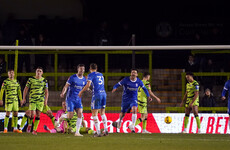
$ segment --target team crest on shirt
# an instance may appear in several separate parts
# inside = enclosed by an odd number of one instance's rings
[[[136,87],[138,87],[138,84],[136,82]]]
[[[86,82],[83,82],[83,86],[85,83]]]

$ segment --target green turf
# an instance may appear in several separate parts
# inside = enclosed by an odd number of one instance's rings
[[[15,150],[19,149],[28,150],[65,150],[78,149],[85,150],[83,149],[96,150],[106,150],[111,149],[118,150],[122,149],[131,150],[149,150],[147,149],[156,150],[193,150],[225,150],[229,149],[230,145],[230,135],[215,135],[211,134],[207,135],[203,134],[124,134],[118,133],[110,134],[107,137],[93,138],[92,135],[84,135],[84,137],[74,137],[74,135],[66,134],[58,134],[40,133],[36,136],[31,134],[23,133],[22,134],[10,133],[5,134],[0,132],[0,150]]]

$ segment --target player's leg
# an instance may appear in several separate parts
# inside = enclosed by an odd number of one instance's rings
[[[104,127],[104,134],[105,136],[108,135],[107,119],[107,118],[105,114],[106,100],[106,94],[102,94],[104,95],[101,95],[101,110],[100,111],[102,120]]]
[[[25,113],[25,114],[22,119],[20,126],[19,130],[20,128],[21,132],[26,122],[30,115],[30,111],[28,109]]]
[[[129,127],[133,134],[134,132],[135,134],[135,125],[137,118],[137,105],[132,105],[131,103],[132,113],[132,122],[130,126],[129,124]]]
[[[54,117],[52,112],[49,106],[47,105],[43,107],[42,113],[46,114],[51,120],[54,126],[55,126],[55,117]]]
[[[13,132],[18,133],[22,133],[22,131],[17,129],[19,128],[17,127],[18,123],[18,111],[14,111],[13,113],[14,119]]]
[[[147,121],[148,113],[144,114],[143,115],[143,129],[142,133],[152,133],[146,130],[147,125]]]
[[[198,106],[194,106],[192,107],[196,121],[198,130],[198,133],[200,133],[200,119],[198,115]]]
[[[37,135],[37,128],[39,124],[40,120],[40,116],[41,112],[40,110],[36,110],[36,115],[34,123],[33,131],[32,134]]]
[[[136,120],[135,126],[139,124],[145,120],[145,113],[147,113],[147,108],[146,106],[146,110],[144,106],[138,105],[138,112],[141,113],[141,117]]]
[[[82,122],[82,115],[83,109],[81,108],[77,108],[75,111],[77,112],[77,116],[78,116],[76,123],[76,129],[75,136],[84,136],[82,135],[81,135],[79,131],[80,131],[80,129]]]
[[[7,133],[8,131],[8,125],[9,121],[10,111],[6,111],[6,113],[4,121],[4,133]]]
[[[187,107],[185,107],[185,113],[184,126],[184,130],[181,132],[186,133],[187,133],[187,128],[189,120],[189,116],[192,109],[193,108]]]
[[[122,121],[128,109],[130,109],[130,107],[129,103],[127,103],[122,100],[121,107],[121,113],[119,114],[119,118],[117,122],[118,122],[116,127],[119,129],[120,129]]]
[[[29,112],[30,110],[29,115],[28,122],[27,133],[30,133],[31,131],[33,121],[34,117],[36,114],[36,103],[29,103]]]
[[[94,122],[96,130],[97,135],[96,133],[95,136],[95,137],[99,137],[101,136],[100,127],[100,123],[98,117],[98,112],[101,108],[100,103],[101,105],[101,102],[99,98],[98,97],[98,96],[93,95],[91,103],[91,107],[92,115]]]
[[[36,115],[34,123],[33,131],[32,134],[37,135],[37,128],[39,124],[40,120],[40,115],[42,111],[44,106],[44,102],[37,102],[36,105]]]
[[[25,132],[30,133],[31,131],[32,125],[35,114],[36,116],[36,111],[34,110],[30,110],[30,115],[28,120],[28,124],[27,131]]]
[[[94,122],[96,130],[97,136],[100,136],[101,135],[100,130],[100,123],[98,117],[98,113],[99,109],[92,109],[91,112],[92,110],[92,115]]]
[[[66,101],[67,110],[68,114],[67,112],[67,117],[68,119],[72,119],[74,114],[74,105],[73,101],[69,100]]]
[[[12,120],[13,125],[12,125],[14,129],[13,128],[13,132],[20,133],[22,133],[22,131],[17,129],[19,128],[17,127],[18,123],[18,114],[19,108],[18,101],[17,101],[13,103],[13,107],[12,112],[13,110],[13,115],[11,115],[15,117],[12,118],[13,122]]]

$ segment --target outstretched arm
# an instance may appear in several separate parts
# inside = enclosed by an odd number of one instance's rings
[[[70,84],[66,83],[62,90],[61,94],[60,95],[61,98],[64,98],[64,96],[69,86],[69,85]]]
[[[88,90],[89,86],[90,88],[91,83],[92,82],[88,80],[87,83],[83,89],[79,92],[78,96],[81,97],[84,91]]]
[[[125,84],[123,83],[125,82],[124,79],[122,80],[116,84],[114,86],[112,92],[113,94],[117,89],[117,88]]]
[[[159,99],[151,90],[148,90],[149,94],[159,102],[157,103],[161,103],[160,97]]]

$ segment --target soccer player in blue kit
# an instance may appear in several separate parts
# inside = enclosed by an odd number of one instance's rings
[[[83,88],[86,85],[87,81],[85,77],[83,76],[85,71],[85,65],[83,64],[79,64],[77,67],[77,74],[70,76],[65,85],[60,95],[61,98],[64,98],[65,93],[67,92],[66,98],[67,112],[68,110],[67,116],[64,117],[70,119],[72,118],[74,114],[74,110],[76,111],[78,118],[77,117],[76,127],[76,131],[75,136],[84,136],[79,133],[79,132],[82,121],[82,116],[83,108],[82,104],[81,97],[78,96],[79,93]]]
[[[88,74],[88,80],[86,85],[79,93],[79,97],[81,97],[83,92],[89,88],[92,82],[93,90],[93,94],[91,102],[91,107],[92,115],[95,125],[96,130],[96,134],[94,134],[94,137],[100,137],[101,135],[100,130],[100,126],[98,118],[98,112],[100,111],[101,116],[103,124],[104,124],[104,136],[108,135],[107,124],[107,118],[105,114],[106,100],[106,92],[104,86],[104,78],[102,73],[98,72],[97,71],[97,64],[93,63],[91,64],[90,65],[90,74]]]
[[[222,100],[226,100],[226,97],[225,96],[228,90],[228,111],[227,111],[229,115],[229,119],[228,124],[230,129],[230,80],[229,80],[225,83],[222,93],[222,97],[221,98]]]
[[[132,122],[129,126],[129,127],[133,134],[134,132],[135,134],[135,123],[137,119],[137,108],[138,104],[137,102],[138,88],[141,87],[144,91],[149,101],[150,100],[151,100],[149,93],[147,89],[144,85],[142,81],[137,77],[138,75],[138,70],[136,69],[131,69],[131,75],[130,77],[126,77],[115,85],[113,88],[112,93],[114,93],[117,89],[119,86],[123,86],[123,91],[121,107],[121,112],[119,118],[118,125],[117,123],[117,128],[120,128],[122,120],[125,115],[127,111],[127,110],[132,109]]]

